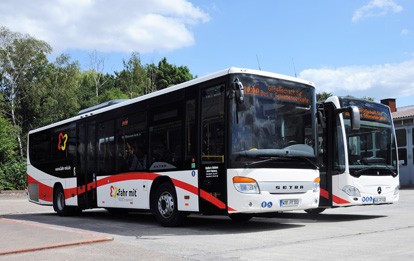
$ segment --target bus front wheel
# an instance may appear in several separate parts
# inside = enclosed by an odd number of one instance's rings
[[[249,214],[236,213],[234,214],[230,214],[229,216],[233,222],[239,223],[248,222],[253,216]]]
[[[317,215],[321,213],[326,209],[324,208],[317,208],[313,209],[307,209],[304,211],[311,215]]]
[[[158,222],[160,222],[162,226],[169,227],[173,227],[179,225],[185,220],[186,216],[183,212],[178,211],[177,198],[173,185],[169,182],[165,182],[160,185],[157,189],[151,203],[151,209],[156,218]]]

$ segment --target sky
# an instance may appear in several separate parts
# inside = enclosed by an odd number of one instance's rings
[[[69,54],[73,61],[79,61],[82,69],[91,69],[93,56],[101,62],[102,72],[112,73],[123,70],[123,61],[128,60],[133,52],[138,53],[143,64],[158,63],[164,56],[170,64],[187,66],[192,74],[199,77],[233,66],[279,73],[305,79],[314,83],[318,92],[329,92],[335,95],[351,95],[357,97],[371,97],[378,101],[385,98],[396,98],[397,107],[414,105],[414,0],[261,0],[257,1],[237,0],[68,0],[1,0],[0,5],[0,24],[15,32],[27,34],[51,44],[53,51],[49,58],[52,63],[59,54]]]

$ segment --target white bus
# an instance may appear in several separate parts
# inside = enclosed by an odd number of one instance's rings
[[[235,68],[226,70],[126,101],[110,102],[81,111],[79,115],[29,132],[28,139],[28,181],[29,201],[43,205],[51,205],[59,215],[68,215],[92,208],[104,208],[110,211],[123,210],[150,210],[163,226],[176,226],[183,222],[187,215],[192,213],[229,215],[233,220],[244,221],[255,215],[290,210],[317,208],[319,201],[319,171],[317,166],[316,125],[316,98],[314,85],[304,80],[267,72]]]
[[[320,206],[316,209],[307,210],[307,212],[315,214],[321,212],[327,208],[362,205],[389,204],[398,201],[399,195],[398,159],[396,152],[396,140],[394,126],[389,107],[379,103],[347,97],[332,96],[319,106],[319,110],[323,113],[324,122],[323,127],[319,129],[319,156],[322,163],[320,171],[321,179],[321,189]]]

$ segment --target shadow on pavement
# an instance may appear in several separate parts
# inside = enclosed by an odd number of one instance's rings
[[[105,210],[100,209],[85,211],[79,216],[61,217],[54,212],[46,213],[19,214],[13,215],[5,215],[4,218],[28,221],[92,231],[94,232],[126,236],[141,237],[163,235],[169,234],[174,235],[202,235],[233,234],[288,229],[304,227],[308,223],[345,222],[374,219],[385,217],[380,215],[360,215],[338,214],[321,214],[314,216],[304,213],[280,213],[269,215],[262,217],[255,217],[248,222],[240,223],[236,223],[225,216],[212,216],[190,215],[184,225],[180,227],[170,228],[160,226],[151,213],[127,213],[120,215],[114,215],[110,214]]]

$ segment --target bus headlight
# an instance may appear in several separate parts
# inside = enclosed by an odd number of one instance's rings
[[[395,190],[394,191],[394,196],[397,196],[399,193],[399,186],[396,186]]]
[[[313,188],[313,192],[318,192],[320,188],[320,177],[318,177],[314,179]]]
[[[347,186],[344,186],[342,190],[347,194],[350,196],[355,197],[360,197],[361,195],[359,190],[355,187],[349,185],[345,185]]]
[[[260,192],[259,186],[258,185],[255,179],[250,178],[246,177],[236,176],[234,177],[233,178],[233,183],[236,190],[242,193],[251,194],[259,194]]]

